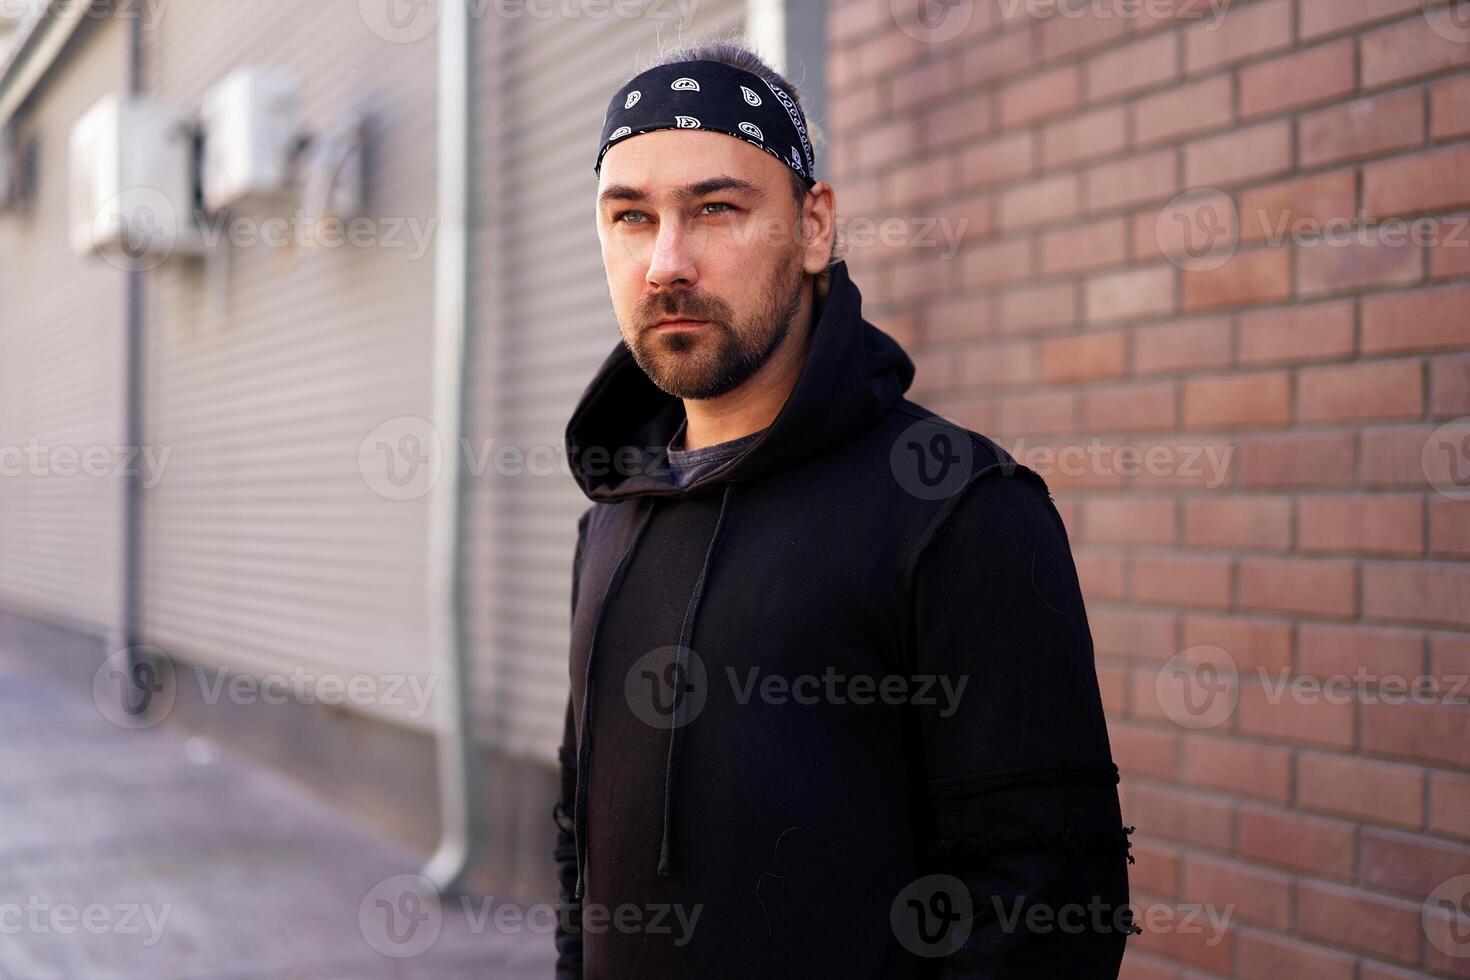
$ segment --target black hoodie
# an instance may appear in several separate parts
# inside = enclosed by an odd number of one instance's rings
[[[771,425],[735,458],[680,489],[669,476],[665,448],[683,420],[683,403],[656,388],[620,344],[586,390],[566,430],[574,476],[594,505],[580,519],[573,588],[570,674],[556,854],[562,891],[558,977],[607,978],[1116,977],[1128,930],[1127,849],[1087,622],[1065,530],[1041,478],[986,439],[904,399],[915,368],[898,343],[862,318],[860,294],[840,261],[816,310],[809,353],[794,389]]]

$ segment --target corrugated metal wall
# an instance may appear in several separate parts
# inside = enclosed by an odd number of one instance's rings
[[[603,113],[611,93],[662,47],[745,26],[745,0],[700,3],[687,25],[638,18],[592,17],[555,20],[528,16],[483,21],[480,50],[480,220],[474,248],[481,265],[475,308],[480,339],[471,371],[476,400],[469,430],[473,446],[510,446],[527,455],[527,471],[517,475],[491,467],[472,480],[469,570],[470,633],[476,653],[477,714],[484,738],[508,751],[552,758],[560,736],[567,686],[567,616],[576,519],[587,504],[566,473],[561,434],[579,393],[618,338],[594,225],[595,157]],[[532,475],[530,462],[554,454],[556,465],[549,475]],[[672,15],[679,5],[661,3],[654,8]]]
[[[23,140],[35,139],[37,184],[31,207],[19,214],[0,214],[0,453],[0,602],[9,607],[105,634],[117,622],[119,606],[118,529],[121,516],[120,481],[110,476],[58,475],[68,466],[66,450],[113,449],[122,443],[119,407],[122,389],[125,275],[104,262],[82,263],[72,256],[68,240],[68,151],[71,126],[99,97],[126,84],[128,31],[120,22],[93,22],[83,27],[62,69],[26,111],[20,132]]]
[[[425,577],[427,497],[393,501],[375,492],[358,467],[359,445],[385,419],[429,414],[433,252],[417,255],[408,247],[233,248],[225,288],[196,263],[172,261],[149,276],[146,292],[145,427],[151,442],[173,451],[166,479],[145,498],[141,627],[147,640],[191,662],[264,672],[397,674],[427,672]],[[238,66],[284,69],[299,79],[303,120],[313,134],[324,136],[359,109],[370,112],[374,128],[370,209],[385,236],[399,219],[431,231],[435,186],[435,38],[393,44],[371,32],[354,3],[305,3],[283,0],[231,3],[174,2],[145,39],[145,90],[195,108],[206,91]],[[424,727],[429,717],[402,718],[401,705],[364,705]]]

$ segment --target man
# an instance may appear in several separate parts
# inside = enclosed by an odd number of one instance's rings
[[[815,158],[800,105],[787,82],[744,48],[718,43],[675,54],[629,81],[610,101],[598,161],[597,229],[622,342],[600,367],[567,426],[568,448],[577,482],[594,504],[580,519],[573,588],[571,678],[557,818],[562,911],[557,938],[561,978],[1116,977],[1128,931],[1127,848],[1086,618],[1064,528],[1041,478],[988,441],[903,398],[915,368],[898,344],[861,317],[861,297],[843,261],[833,261],[835,192],[815,175]]]

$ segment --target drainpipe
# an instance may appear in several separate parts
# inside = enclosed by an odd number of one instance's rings
[[[469,666],[464,634],[460,548],[465,500],[461,445],[464,425],[469,302],[470,110],[471,66],[469,0],[449,0],[443,4],[438,31],[438,220],[436,240],[433,346],[433,424],[442,444],[443,468],[430,496],[429,557],[429,626],[434,669],[439,672],[438,769],[441,818],[441,841],[422,873],[442,894],[461,887],[473,861],[476,805],[475,750],[470,701]]]

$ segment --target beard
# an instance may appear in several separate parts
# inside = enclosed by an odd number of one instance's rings
[[[727,305],[715,299],[681,293],[665,294],[649,303],[650,309],[639,320],[650,325],[637,330],[628,346],[637,364],[657,387],[671,396],[692,400],[714,399],[734,390],[747,381],[769,361],[787,337],[799,308],[804,273],[793,251],[791,261],[778,264],[764,290],[765,301],[740,325],[733,324]],[[651,326],[658,318],[677,315],[708,322],[695,329],[657,330]]]

